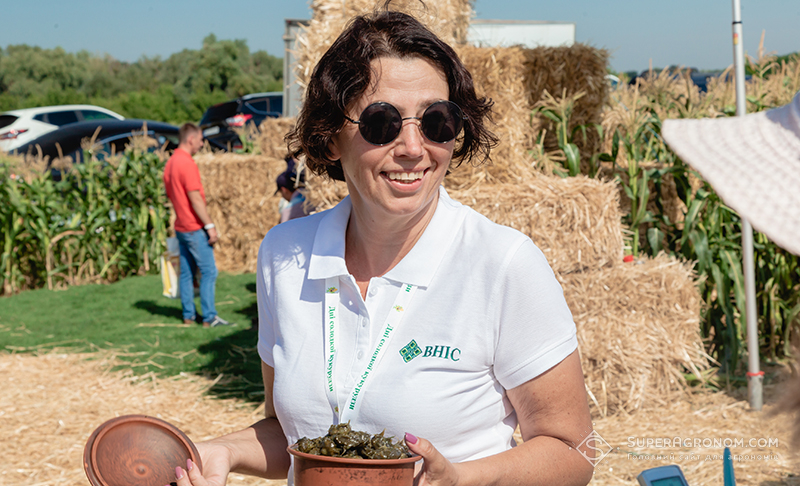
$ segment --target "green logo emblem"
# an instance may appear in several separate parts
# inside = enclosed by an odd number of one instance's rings
[[[399,312],[405,311],[403,307],[399,305],[396,305],[392,308],[395,310]]]
[[[417,344],[415,340],[412,340],[405,346],[399,351],[405,362],[409,362],[416,357],[422,354],[422,350]]]
[[[338,292],[338,289],[335,287],[331,287],[326,290],[327,293],[334,293]]]

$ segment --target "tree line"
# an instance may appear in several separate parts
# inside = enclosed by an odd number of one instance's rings
[[[48,49],[22,44],[0,48],[0,111],[41,106],[86,103],[108,108],[128,118],[142,118],[178,124],[188,121],[198,122],[206,108],[214,104],[249,93],[282,90],[283,60],[260,50],[251,53],[245,40],[219,40],[211,33],[203,41],[202,49],[197,50],[185,49],[164,59],[143,57],[132,63],[117,60],[108,55],[98,56],[85,51],[69,53],[60,48]]]

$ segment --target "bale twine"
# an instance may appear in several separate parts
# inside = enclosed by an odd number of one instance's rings
[[[312,18],[307,26],[302,26],[297,37],[297,82],[304,89],[314,68],[321,57],[346,26],[349,20],[358,15],[367,14],[382,8],[386,0],[313,0],[311,4]],[[427,0],[423,3],[418,0],[395,0],[390,3],[390,10],[405,12],[415,17],[448,44],[453,45],[465,40],[472,11],[471,0]]]
[[[614,182],[603,182],[581,176],[563,179],[540,175],[518,184],[481,184],[464,190],[456,189],[448,190],[451,197],[481,213],[496,223],[512,227],[528,235],[543,252],[555,272],[564,274],[607,266],[621,260],[623,252],[621,216],[619,210],[618,191]]]
[[[200,171],[206,195],[208,211],[220,234],[220,240],[215,246],[215,257],[218,270],[230,272],[255,272],[258,249],[261,241],[269,230],[281,220],[277,207],[281,196],[275,194],[276,189],[275,178],[286,169],[286,162],[281,158],[272,158],[249,154],[212,153],[196,155],[195,159]]]
[[[686,382],[683,372],[687,371],[698,375],[709,367],[709,358],[705,353],[699,332],[700,297],[694,281],[693,271],[689,265],[673,258],[662,255],[655,258],[579,273],[557,275],[576,323],[583,370],[594,411],[602,416],[664,406],[685,396]]]

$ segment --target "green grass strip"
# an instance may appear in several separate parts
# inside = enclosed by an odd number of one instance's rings
[[[257,312],[254,274],[235,275],[220,273],[216,286],[216,303],[218,315],[238,325],[231,327],[203,328],[201,324],[183,325],[180,300],[163,297],[159,275],[130,277],[110,285],[89,285],[72,287],[62,291],[32,290],[0,299],[0,351],[11,353],[34,353],[56,348],[85,352],[101,349],[112,350],[137,373],[154,373],[160,376],[174,376],[183,373],[199,374],[216,381],[210,392],[222,397],[234,397],[255,401],[263,399],[259,358],[256,350],[257,336],[256,328]],[[198,297],[195,304],[201,309]]]

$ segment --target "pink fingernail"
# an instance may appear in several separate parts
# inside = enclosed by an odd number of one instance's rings
[[[183,469],[180,467],[176,467],[175,472],[176,472],[176,476],[178,480],[182,479],[184,474],[183,473]]]
[[[417,443],[418,439],[417,437],[407,432],[405,434],[405,439],[408,443],[415,444]]]
[[[191,459],[187,459],[187,471],[191,471],[193,468],[193,461],[192,463]]]

